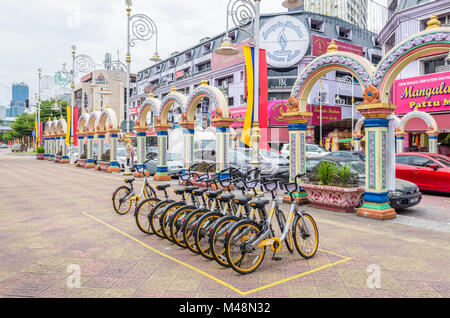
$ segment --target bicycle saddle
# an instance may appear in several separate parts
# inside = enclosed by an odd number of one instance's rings
[[[164,184],[162,185],[158,185],[157,184],[156,189],[160,191],[170,187],[170,184]]]
[[[252,200],[252,197],[248,196],[242,196],[235,198],[234,201],[236,204],[241,205],[245,205],[250,201]]]
[[[196,186],[186,186],[184,189],[184,191],[188,193],[192,193],[193,191],[198,189],[198,187]]]
[[[202,189],[197,189],[193,191],[192,190],[193,195],[200,196],[202,195],[207,191],[209,190],[206,188],[200,188]]]
[[[174,193],[178,195],[180,195],[184,194],[185,190],[184,188],[176,188],[178,189],[174,189]]]
[[[255,208],[261,209],[265,207],[265,205],[269,203],[271,201],[267,199],[258,199],[253,202],[249,204],[251,205],[251,206]]]
[[[233,199],[235,198],[234,194],[225,194],[218,196],[218,199],[222,202],[228,202]]]
[[[135,181],[135,178],[131,178],[129,179],[125,179],[124,182],[127,183],[131,183]]]
[[[210,191],[206,192],[206,195],[210,198],[215,198],[222,193],[222,190],[217,190],[213,191]]]

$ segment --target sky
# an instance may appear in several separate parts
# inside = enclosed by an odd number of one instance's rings
[[[22,0],[18,1],[0,0],[0,37],[2,45],[0,49],[0,105],[7,105],[11,98],[11,86],[13,82],[26,82],[30,88],[30,103],[34,105],[34,97],[38,90],[38,80],[37,69],[41,68],[44,75],[52,75],[61,68],[63,63],[71,67],[71,45],[76,44],[78,54],[86,54],[93,58],[99,68],[103,68],[104,54],[108,52],[113,54],[113,61],[117,56],[117,51],[123,62],[126,52],[126,35],[127,27],[125,0]],[[166,58],[173,52],[183,50],[198,43],[201,38],[217,35],[226,30],[226,9],[228,0],[133,0],[132,14],[140,13],[149,16],[157,25],[159,37],[158,52],[162,58]],[[153,64],[149,59],[155,52],[155,42],[152,38],[150,41],[137,41],[135,47],[131,48],[131,72],[135,73]],[[281,4],[283,0],[261,0],[261,14],[288,11]],[[52,91],[41,94],[42,99],[49,98],[54,94]]]

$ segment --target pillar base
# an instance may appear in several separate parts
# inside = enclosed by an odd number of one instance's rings
[[[148,177],[150,176],[150,173],[148,172],[143,172],[145,173],[140,172],[136,172],[136,170],[133,174],[134,177],[139,178],[143,178],[144,176],[144,175]]]
[[[101,170],[99,165],[96,165],[95,168],[95,170]]]
[[[92,169],[96,167],[97,166],[93,163],[85,163],[87,164],[83,167],[87,169]]]
[[[306,192],[298,192],[293,194],[294,199],[296,202],[296,203],[300,205],[309,204],[310,202],[307,197]],[[285,195],[282,202],[285,203],[289,204],[291,203],[291,199],[289,195]]]
[[[157,181],[170,181],[172,179],[170,175],[166,174],[155,174],[154,176],[154,180]]]
[[[397,218],[396,217],[396,213],[395,209],[391,208],[383,209],[382,210],[378,209],[368,208],[363,206],[359,208],[358,208],[356,213],[358,216],[376,219],[380,220]]]
[[[120,173],[121,171],[120,167],[116,166],[111,166],[107,168],[106,172],[111,173],[116,173],[116,172]]]
[[[61,163],[65,164],[70,163],[70,160],[66,159],[62,159],[61,162]]]

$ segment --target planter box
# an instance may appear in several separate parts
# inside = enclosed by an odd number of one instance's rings
[[[37,153],[36,155],[36,159],[39,160],[44,160],[45,156],[45,154],[43,153]]]
[[[108,161],[99,161],[98,163],[101,171],[105,171],[106,172],[110,165],[110,162]]]
[[[61,163],[62,157],[62,155],[60,156],[57,155],[55,158],[57,159],[55,161],[59,163]]]
[[[301,184],[300,187],[306,191],[308,200],[312,203],[313,207],[335,211],[354,212],[355,208],[359,205],[361,198],[364,193],[365,189],[364,187],[345,188],[310,184]]]
[[[87,161],[87,159],[78,159],[77,165],[80,167],[84,167]]]

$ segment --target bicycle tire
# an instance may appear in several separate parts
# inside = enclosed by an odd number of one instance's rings
[[[224,215],[218,212],[211,212],[205,214],[199,218],[193,232],[194,237],[196,246],[200,254],[206,258],[212,260],[214,258],[211,252],[209,241],[209,235],[212,230],[215,221],[216,221],[220,218],[224,217]]]
[[[162,231],[159,220],[160,216],[164,211],[164,210],[167,206],[168,205],[174,202],[173,200],[163,200],[158,203],[149,214],[149,218],[151,227],[154,234],[161,238],[165,238],[164,233],[163,235]]]
[[[166,239],[172,242],[173,242],[173,240],[170,234],[169,223],[170,218],[177,209],[181,207],[186,205],[185,203],[181,202],[174,202],[166,207],[159,220],[162,231],[163,234]]]
[[[261,249],[260,253],[254,253],[255,257],[249,260],[251,267],[249,268],[245,268],[241,266],[245,257],[253,253],[245,250],[246,244],[251,234],[244,234],[240,239],[242,241],[239,245],[234,242],[235,236],[237,237],[248,229],[250,233],[254,231],[255,237],[254,235],[255,240],[261,233],[261,229],[260,225],[252,221],[246,220],[242,220],[237,222],[227,235],[225,246],[226,252],[226,256],[229,264],[232,269],[238,273],[243,274],[249,274],[255,271],[262,264],[265,254],[266,250],[266,246],[256,247]],[[237,251],[238,259],[231,255],[231,247],[238,247]]]
[[[116,202],[117,196],[120,190],[124,189],[126,191],[126,195],[124,197],[128,196],[130,192],[131,191],[129,187],[125,186],[119,186],[114,192],[112,198],[113,203],[113,207],[116,213],[120,215],[124,215],[128,213],[131,208],[132,202],[131,200],[128,200],[128,206],[124,212],[120,211],[120,207],[124,203],[120,202],[120,200],[124,198],[119,198],[119,200],[120,203],[118,207]]]
[[[285,228],[286,220],[285,213],[284,215],[283,211],[278,210],[276,214],[277,219],[279,227],[280,227],[281,233],[283,233]],[[293,253],[294,249],[293,245],[294,245],[292,237],[292,232],[293,231],[289,230],[287,235],[285,239],[285,244],[290,253]]]
[[[196,207],[191,205],[189,206],[185,206],[178,208],[170,219],[169,224],[171,225],[169,225],[171,237],[173,238],[174,243],[183,248],[187,248],[187,246],[184,240],[183,235],[182,229],[184,220],[187,216],[190,213],[196,209]]]
[[[303,217],[299,215],[297,215],[294,221],[293,226],[294,241],[296,248],[298,252],[303,258],[308,259],[313,257],[317,251],[318,246],[319,242],[319,234],[316,222],[312,217],[312,216],[306,213],[302,213]],[[305,224],[304,220],[307,219],[312,223],[314,234],[314,240],[315,240],[313,248],[311,252],[307,253],[301,249],[303,247],[307,247],[312,245],[310,243],[306,244],[300,244],[304,242],[299,242],[299,237],[297,235],[298,230],[302,230],[301,237],[302,240],[310,236],[310,233],[305,233],[304,228],[306,226],[303,226],[299,229],[298,224],[303,218],[303,225]]]
[[[194,224],[198,219],[200,217],[204,214],[210,212],[208,209],[204,208],[200,208],[200,209],[195,210],[189,214],[186,218],[182,228],[183,236],[183,238],[186,243],[188,249],[194,253],[199,253],[198,250],[195,245],[195,239],[193,235],[193,230],[195,226],[195,224]]]
[[[240,219],[235,216],[228,216],[222,218],[214,227],[211,233],[210,238],[210,247],[214,260],[219,264],[225,267],[230,267],[227,259],[225,255],[225,243],[227,231],[233,227],[235,223],[237,223]],[[225,231],[222,233],[220,232]]]
[[[154,234],[153,230],[152,232],[150,221],[151,222],[149,217],[151,212],[160,201],[159,199],[150,197],[150,198],[145,199],[139,203],[135,210],[134,214],[137,226],[143,233],[150,235]],[[149,226],[145,226],[148,225],[144,222],[147,221]]]

